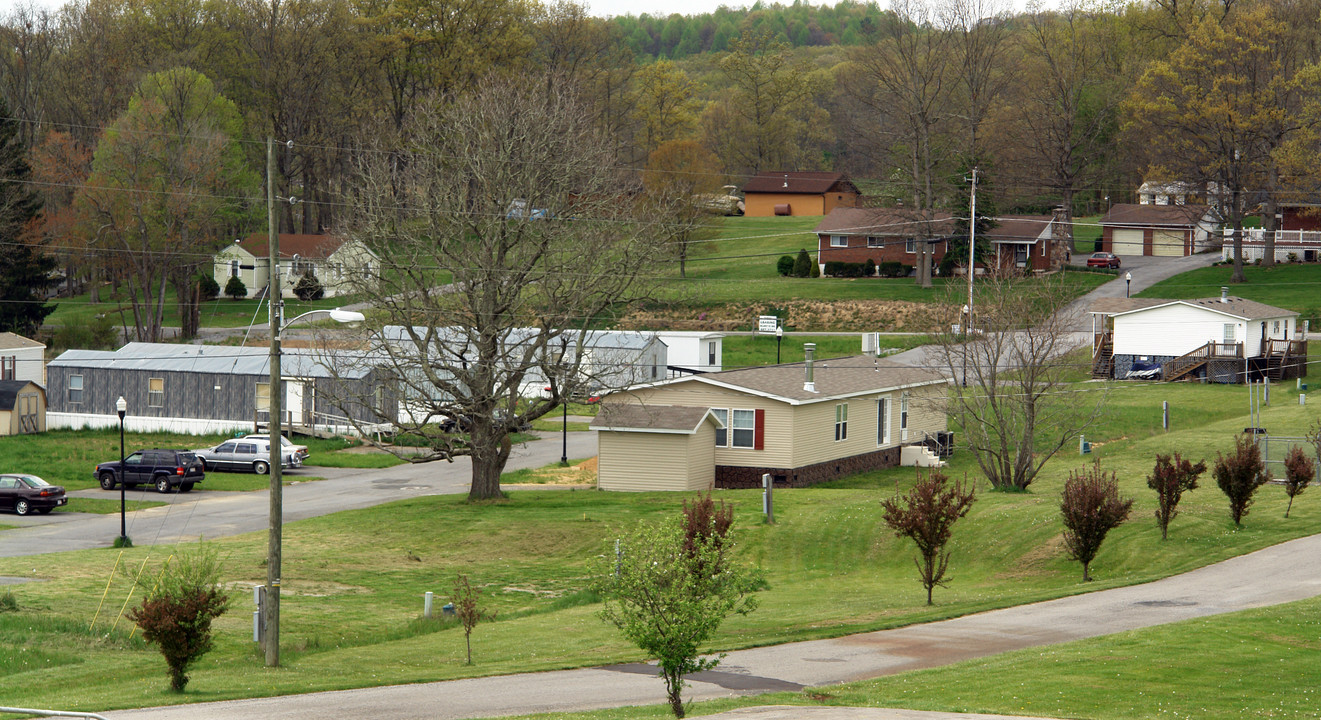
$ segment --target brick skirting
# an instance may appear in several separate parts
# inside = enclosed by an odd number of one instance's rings
[[[775,479],[775,485],[781,487],[803,487],[867,471],[897,466],[900,462],[900,447],[895,447],[792,469],[785,468],[726,466],[717,465],[715,469],[715,487],[725,489],[744,489],[762,487],[762,474],[771,474]]]

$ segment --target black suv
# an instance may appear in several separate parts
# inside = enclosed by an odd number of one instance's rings
[[[93,474],[103,489],[112,491],[118,483],[122,483],[129,489],[141,484],[153,484],[158,492],[167,493],[176,488],[183,492],[188,492],[198,483],[204,480],[204,465],[191,450],[152,449],[136,451],[125,458],[123,468],[119,461],[106,462],[97,465]]]

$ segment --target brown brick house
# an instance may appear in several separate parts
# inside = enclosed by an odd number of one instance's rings
[[[878,265],[887,261],[896,261],[908,266],[917,266],[920,242],[931,243],[934,263],[939,263],[948,248],[947,237],[953,233],[954,223],[952,216],[941,211],[933,214],[901,208],[838,208],[825,217],[814,229],[818,236],[818,261],[824,270],[825,262],[845,262],[862,263],[869,259]]]
[[[831,172],[764,172],[753,177],[744,185],[745,216],[815,216],[826,215],[836,208],[856,206],[860,193],[857,188],[843,173]]]

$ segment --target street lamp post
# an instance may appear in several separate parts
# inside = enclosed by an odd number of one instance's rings
[[[116,401],[115,405],[119,420],[121,455],[119,469],[119,482],[121,493],[121,533],[119,541],[119,547],[128,547],[128,540],[126,532],[125,463],[124,423],[127,406],[126,400],[121,395]]]
[[[777,366],[781,361],[781,347],[783,335],[783,327],[777,323],[776,333],[777,341]]]
[[[964,339],[962,357],[962,386],[967,388],[967,363],[968,343],[970,339],[968,324],[970,309],[969,305],[965,304],[962,308],[962,314],[964,322],[963,329]]]
[[[562,399],[561,403],[562,409],[562,448],[561,465],[567,468],[567,399]]]
[[[1132,276],[1131,271],[1127,271],[1125,275],[1126,287],[1126,298],[1130,297],[1130,292]]]

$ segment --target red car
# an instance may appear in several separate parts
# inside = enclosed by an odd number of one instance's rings
[[[56,507],[62,506],[68,503],[64,487],[51,485],[39,477],[27,474],[0,474],[0,507],[11,509],[18,515],[26,515],[33,510],[46,515]]]
[[[1112,253],[1102,252],[1096,252],[1089,257],[1086,262],[1087,267],[1101,267],[1115,269],[1120,268],[1120,258]]]

